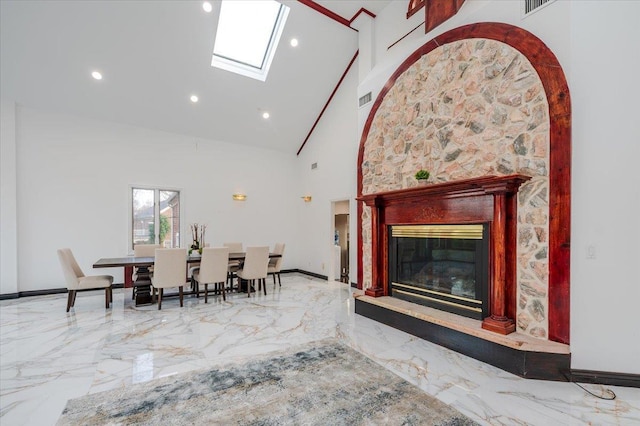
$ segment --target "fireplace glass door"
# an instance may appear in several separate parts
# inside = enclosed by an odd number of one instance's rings
[[[488,274],[488,224],[435,225],[397,225],[389,226],[389,256],[388,263],[390,296],[480,320],[487,316]]]

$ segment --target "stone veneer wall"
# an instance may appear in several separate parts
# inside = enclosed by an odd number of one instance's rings
[[[535,70],[525,56],[507,44],[487,39],[467,39],[443,45],[423,56],[397,78],[394,85],[385,96],[376,112],[364,145],[362,168],[362,195],[418,185],[413,176],[418,169],[424,168],[431,171],[431,182],[443,182],[490,175],[504,175],[519,173],[533,177],[519,189],[518,201],[517,330],[539,338],[548,338],[548,257],[549,209],[548,205],[549,183],[549,107],[543,86]],[[364,289],[371,286],[371,230],[370,209],[364,206],[362,218],[362,257]]]

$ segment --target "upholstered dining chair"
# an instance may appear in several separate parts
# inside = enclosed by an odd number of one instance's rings
[[[154,289],[158,289],[158,310],[160,310],[163,296],[163,290],[166,288],[178,287],[179,291],[180,306],[183,307],[183,290],[186,280],[187,250],[183,248],[173,248],[169,249],[155,249],[154,273],[151,277],[151,282]]]
[[[267,271],[269,260],[269,246],[261,247],[247,247],[245,259],[241,268],[235,273],[238,278],[238,289],[241,289],[241,279],[247,280],[247,292],[249,298],[251,294],[251,287],[257,279],[260,287],[261,284],[266,296],[266,283]]]
[[[203,248],[200,267],[194,271],[193,278],[198,289],[199,284],[204,284],[204,289],[205,303],[208,303],[208,284],[214,284],[221,287],[223,299],[226,301],[226,297],[225,290],[228,273],[229,251],[229,247],[216,247],[212,248]]]
[[[113,276],[107,275],[103,275],[85,276],[78,264],[72,252],[69,248],[63,248],[57,250],[58,257],[64,273],[67,284],[68,296],[66,312],[68,312],[75,304],[77,290],[101,289],[105,288],[105,308],[108,309],[113,299],[112,288]]]
[[[200,266],[200,262],[196,262],[194,263],[190,263],[189,266],[188,272],[188,276],[191,286],[192,293],[196,293],[196,297],[199,297],[199,291],[198,284],[194,277],[196,273]],[[210,243],[205,243],[204,249],[205,248],[210,247]],[[191,255],[193,256],[193,251]]]
[[[235,273],[240,269],[241,262],[237,260],[229,260],[227,282],[232,286]],[[243,252],[243,242],[224,242],[223,245],[224,247],[228,247],[231,253],[236,253]]]
[[[275,254],[280,254],[280,257],[274,258],[269,260],[268,269],[268,274],[273,276],[274,286],[275,288],[276,280],[276,276],[277,274],[278,282],[279,286],[281,286],[281,281],[280,272],[283,258],[282,257],[284,252],[285,244],[283,243],[276,243],[273,252]]]

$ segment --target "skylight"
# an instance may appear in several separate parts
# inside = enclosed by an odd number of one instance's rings
[[[289,12],[289,7],[272,0],[222,0],[212,60],[212,66],[260,80],[265,81]]]

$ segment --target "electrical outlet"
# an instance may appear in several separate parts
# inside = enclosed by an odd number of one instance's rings
[[[595,259],[596,257],[596,250],[595,246],[591,245],[588,245],[586,251],[586,258],[589,259]]]
[[[325,268],[325,263],[322,263],[321,265],[321,269],[324,270]]]

